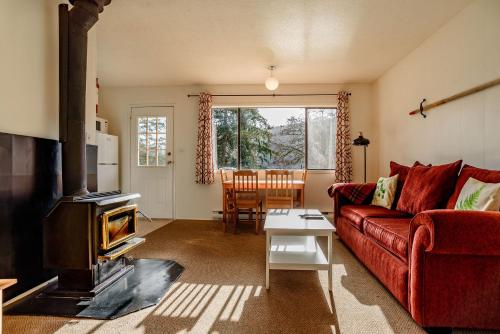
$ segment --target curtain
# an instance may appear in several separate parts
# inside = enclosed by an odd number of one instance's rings
[[[351,144],[350,122],[349,99],[348,91],[341,91],[338,93],[337,116],[336,150],[336,158],[335,181],[337,183],[346,183],[352,181],[352,165]]]
[[[212,146],[212,115],[211,111],[212,103],[212,96],[207,93],[201,93],[199,97],[198,135],[197,139],[196,158],[195,181],[199,184],[210,184],[214,183],[213,147]]]

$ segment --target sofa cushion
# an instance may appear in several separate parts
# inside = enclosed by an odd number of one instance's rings
[[[462,162],[462,160],[457,161],[449,164],[430,167],[424,166],[420,166],[412,167],[409,172],[401,194],[400,200],[397,205],[397,210],[404,211],[415,215],[422,211],[435,209],[444,208],[454,188]]]
[[[454,192],[449,199],[446,208],[449,209],[453,209],[463,187],[469,178],[472,177],[480,181],[487,183],[500,183],[500,171],[484,169],[479,168],[471,166],[466,164],[462,169],[459,176],[455,186]]]
[[[397,185],[396,192],[392,208],[395,209],[397,206],[398,201],[400,197],[402,189],[406,180],[409,171],[411,167],[409,166],[402,165],[396,162],[392,161],[390,161],[390,177],[397,175],[399,175]],[[415,161],[412,167],[419,166],[425,166],[419,162],[420,161]]]
[[[407,264],[408,258],[408,245],[410,225],[411,218],[372,218],[370,217],[365,219],[364,224],[364,234],[380,246],[395,255]]]
[[[382,207],[370,205],[343,205],[340,210],[340,214],[349,220],[350,223],[360,231],[363,231],[363,222],[365,218],[370,217],[408,217],[408,214],[400,211],[392,210],[387,209]]]

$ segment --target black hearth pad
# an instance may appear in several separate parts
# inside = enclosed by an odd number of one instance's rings
[[[136,259],[129,262],[134,265],[134,270],[129,273],[117,282],[99,294],[91,300],[84,300],[49,297],[46,293],[57,288],[57,281],[50,285],[39,294],[29,298],[5,311],[4,314],[11,315],[45,315],[102,319],[114,319],[156,304],[160,301],[170,287],[180,276],[185,268],[174,261],[168,260],[146,259]]]

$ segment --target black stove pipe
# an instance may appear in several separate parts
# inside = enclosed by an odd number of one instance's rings
[[[69,0],[73,6],[68,12],[68,5],[63,4],[59,5],[59,54],[60,120],[60,140],[62,144],[63,195],[68,196],[76,196],[88,193],[87,186],[86,155],[85,120],[86,77],[87,69],[87,42],[88,31],[98,20],[99,13],[103,11],[103,7],[109,4],[112,0]]]

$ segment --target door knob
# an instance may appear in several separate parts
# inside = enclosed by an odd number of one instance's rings
[[[167,164],[173,164],[173,161],[167,161]]]

